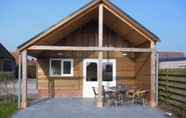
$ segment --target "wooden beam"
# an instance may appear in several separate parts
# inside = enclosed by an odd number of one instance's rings
[[[21,107],[21,109],[25,109],[27,106],[27,52],[28,51],[24,50],[22,52],[22,91],[21,89],[22,94]]]
[[[159,81],[158,78],[159,80],[159,54],[156,50],[156,103],[158,106],[159,102],[158,104],[159,100],[158,102],[159,99],[159,95],[158,97],[159,94],[158,91],[159,87],[159,83],[158,85]]]
[[[99,52],[98,55],[98,66],[97,70],[98,84],[98,96],[97,103],[97,107],[103,107],[103,93],[102,95],[103,91],[102,88],[103,90],[102,83],[102,78],[103,80],[102,75],[103,77],[102,72],[103,67],[102,62],[103,56],[103,52]]]
[[[123,48],[107,47],[89,47],[73,46],[45,46],[41,45],[43,46],[32,46],[27,49],[30,50],[39,50],[43,51],[41,50],[52,51],[115,51],[130,52],[152,52],[152,49],[150,48]]]
[[[21,61],[21,55],[19,52],[19,57],[18,70],[18,95],[17,93],[18,99],[18,109],[21,109],[21,64],[22,66]]]
[[[139,73],[148,61],[150,55],[147,55],[144,62],[142,64],[138,69],[136,67],[137,72],[136,70],[136,75],[137,77]]]
[[[102,88],[103,90],[102,85],[102,65],[103,53],[101,50],[98,54],[98,67],[97,71],[99,72],[97,72],[98,76],[97,74],[98,80],[98,96],[97,103],[97,107],[103,107],[103,99],[102,94],[103,96],[102,92],[103,92]],[[103,4],[100,4],[99,7],[99,12],[98,23],[99,21],[98,26],[99,24],[98,29],[99,33],[98,34],[98,47],[101,48],[102,48],[103,44]]]
[[[151,47],[153,50],[151,53],[151,63],[150,67],[151,65],[151,69],[150,84],[150,106],[153,107],[157,106],[156,99],[156,56],[155,43],[153,42],[151,42]]]

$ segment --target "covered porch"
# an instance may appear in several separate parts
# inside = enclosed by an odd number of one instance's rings
[[[97,63],[97,74],[94,76],[97,76],[97,87],[99,90],[99,85],[101,82],[101,92],[103,84],[105,86],[104,82],[105,82],[103,75],[101,75],[101,81],[99,81],[99,72],[99,68],[104,68],[99,66],[98,51],[88,51],[86,50],[82,51],[78,51],[78,46],[76,51],[61,51],[52,50],[45,52],[46,57],[38,58],[37,83],[39,94],[38,92],[38,97],[50,97],[48,98],[55,97],[82,97],[87,96],[84,93],[85,85],[84,81],[86,79],[83,73],[84,71],[83,69],[85,65],[84,61],[89,60],[94,60],[90,62],[94,62],[95,59]],[[152,92],[151,87],[156,90],[156,75],[151,76],[150,66],[153,66],[150,60],[152,56],[152,50],[148,49],[122,48],[126,51],[103,51],[103,57],[101,60],[102,64],[110,62],[114,59],[116,68],[112,67],[113,71],[115,70],[115,74],[112,76],[115,80],[115,84],[111,86],[116,86],[120,84],[126,85],[129,88],[139,88],[144,89],[148,91],[148,96],[147,100],[149,105],[153,106],[157,103],[156,93],[151,97]],[[66,59],[73,58],[74,76],[70,77],[66,77],[50,76],[49,71],[51,58],[55,60],[56,59],[61,59],[61,53],[65,55],[70,54],[70,56]],[[24,85],[24,83],[23,77],[22,82],[22,98],[20,98],[20,104],[27,103],[27,87],[26,81]],[[153,84],[155,86],[151,86],[151,82],[150,78],[154,77],[155,80]],[[130,56],[134,55],[138,58],[132,60]],[[90,92],[94,92],[92,90],[92,86],[90,86]],[[101,93],[101,103],[103,97]],[[86,59],[84,55],[88,55]],[[63,46],[58,46],[59,49]],[[79,56],[73,56],[71,55],[78,55]],[[35,49],[32,53],[35,51],[38,52]],[[23,60],[24,58],[23,54],[22,56]],[[24,67],[22,73],[22,75],[24,71]],[[24,101],[23,96],[26,100]],[[57,46],[52,46],[53,48]],[[29,49],[27,52],[29,53]],[[79,55],[83,55],[82,57]],[[25,70],[27,69],[25,66]],[[25,94],[24,90],[25,88]],[[116,49],[118,48],[113,48]],[[155,55],[154,58],[155,60]],[[27,82],[27,78],[26,79]]]
[[[35,37],[19,47],[20,56],[19,77],[21,87],[21,91],[19,95],[19,107],[23,109],[27,107],[27,55],[29,55],[37,58],[38,62],[37,78],[38,82],[38,87],[41,96],[70,96],[83,97],[84,83],[83,61],[86,59],[97,59],[96,73],[98,93],[97,106],[99,107],[103,107],[103,91],[102,86],[104,82],[103,72],[104,60],[114,59],[116,62],[115,75],[113,74],[113,78],[116,78],[115,85],[122,83],[130,87],[134,86],[143,88],[149,90],[148,101],[151,106],[157,106],[156,79],[156,47],[157,37],[148,32],[142,27],[138,25],[130,18],[119,11],[110,3],[100,0],[93,3],[82,9],[78,12],[53,27],[47,31]],[[61,71],[54,72],[50,70],[52,60],[57,60],[54,65]],[[68,75],[62,72],[66,69],[61,69],[64,65],[65,60],[72,63],[65,65],[69,68],[67,71]],[[112,73],[114,73],[113,68]]]

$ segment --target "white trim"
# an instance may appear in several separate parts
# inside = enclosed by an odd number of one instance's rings
[[[52,77],[72,77],[74,74],[74,63],[73,59],[65,58],[50,58],[49,65],[49,76]],[[53,60],[57,60],[60,61],[61,65],[61,74],[59,75],[54,75],[52,74],[51,65]],[[71,64],[71,73],[69,74],[64,74],[63,72],[64,68],[63,70],[63,64],[65,61],[69,61]]]
[[[106,88],[107,90],[107,87],[114,86],[116,86],[116,59],[103,59],[102,62],[111,62],[113,65],[113,81],[103,81],[102,83]],[[87,98],[85,97],[87,97],[86,92],[86,88],[87,90],[86,85],[87,84],[86,77],[86,70],[87,62],[96,62],[98,65],[98,59],[84,59],[83,62],[83,88],[82,93],[83,91],[83,97]],[[99,81],[93,82],[95,81],[91,82],[88,82],[94,84],[97,86],[98,82]]]
[[[52,68],[51,70],[52,65],[52,61],[60,61],[61,64],[61,59],[57,58],[52,58],[51,60],[50,58],[49,66],[50,64],[49,71],[49,76],[52,77],[61,77],[61,75],[58,75],[52,74]],[[61,69],[62,71],[62,67],[61,65]],[[62,75],[62,72],[61,73]]]
[[[60,60],[62,61],[62,67],[61,65],[62,69],[60,70],[62,70],[61,74],[63,75],[61,76],[73,76],[74,74],[74,63],[73,59],[64,59]],[[63,70],[64,66],[63,68],[64,64],[65,61],[69,61],[71,65],[71,69],[70,72],[72,73],[68,74],[64,74],[64,68]]]

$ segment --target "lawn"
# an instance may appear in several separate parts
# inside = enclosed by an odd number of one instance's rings
[[[11,118],[11,117],[17,110],[17,103],[13,102],[15,103],[0,103],[0,118]]]

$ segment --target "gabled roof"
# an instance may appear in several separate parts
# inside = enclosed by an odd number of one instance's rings
[[[128,21],[135,27],[141,31],[146,35],[147,35],[155,42],[160,41],[158,37],[146,28],[131,17],[126,13],[119,8],[108,0],[93,0],[87,4],[71,14],[67,17],[66,17],[57,23],[53,25],[47,29],[41,32],[37,35],[32,38],[19,46],[18,45],[18,50],[22,50],[26,48],[32,44],[43,38],[45,36],[56,29],[62,26],[66,23],[68,22],[80,14],[83,13],[94,6],[95,6],[102,3],[103,4],[115,10],[119,14],[125,18],[127,18]]]
[[[0,43],[0,58],[3,59],[1,58],[6,59],[10,59],[14,61],[14,59],[10,52]]]

